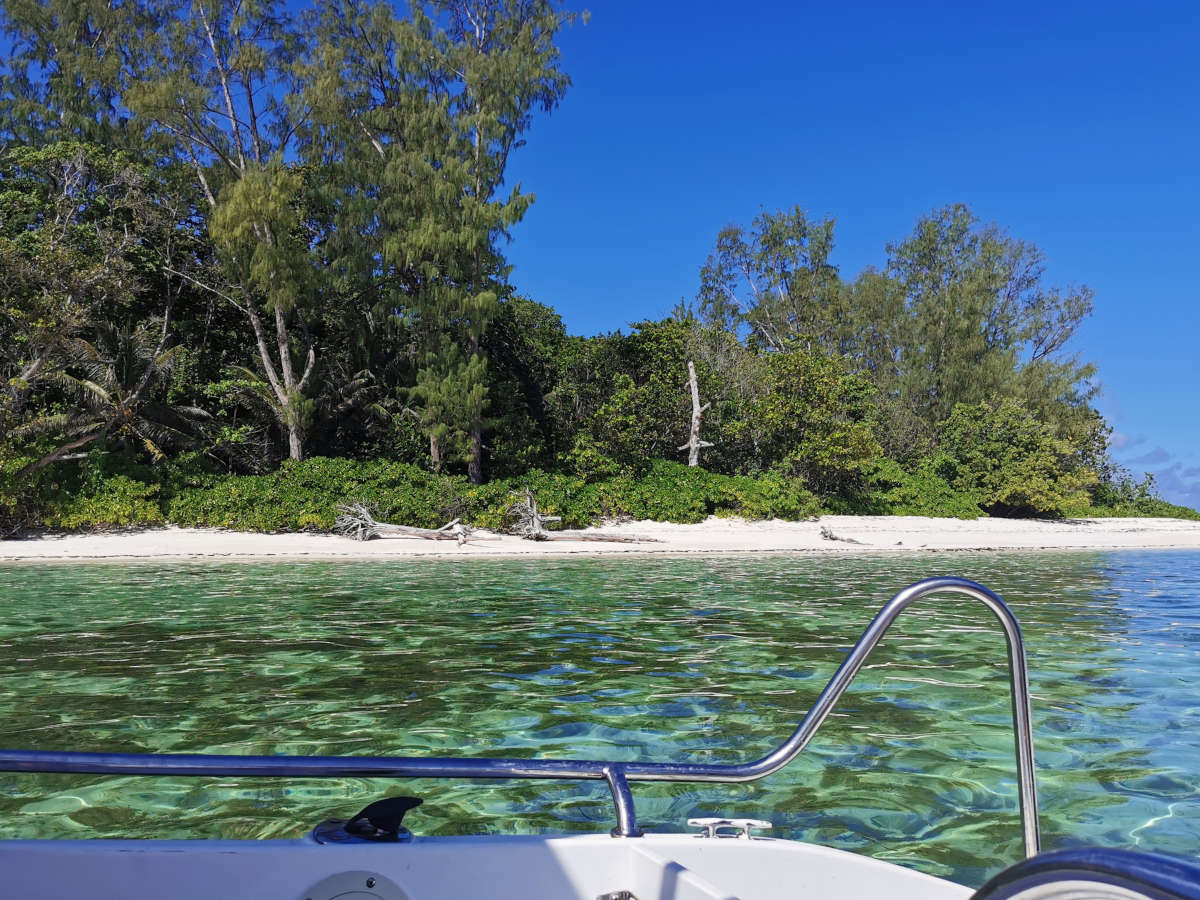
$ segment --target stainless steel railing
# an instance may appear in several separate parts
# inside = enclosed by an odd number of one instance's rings
[[[640,836],[630,781],[741,782],[757,780],[781,769],[803,751],[900,613],[920,599],[938,592],[954,592],[976,599],[992,611],[1001,624],[1007,640],[1022,833],[1027,858],[1041,850],[1026,657],[1018,621],[1004,602],[988,588],[964,578],[940,577],[923,580],[897,593],[877,614],[791,736],[769,754],[753,762],[740,764],[689,764],[579,760],[525,760],[488,758],[350,757],[304,757],[177,754],[128,754],[0,750],[0,771],[140,775],[200,776],[374,777],[604,780],[612,793],[618,820],[614,835],[626,837]]]

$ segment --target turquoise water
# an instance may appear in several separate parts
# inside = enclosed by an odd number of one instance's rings
[[[0,747],[254,754],[484,755],[728,761],[757,758],[789,734],[879,606],[897,589],[930,574],[962,574],[994,587],[1016,610],[1028,640],[1045,842],[1049,848],[1090,842],[1195,856],[1200,831],[1200,552],[957,554],[853,558],[844,556],[353,562],[0,565]],[[682,831],[689,816],[721,814],[770,819],[775,835],[822,842],[974,883],[1021,856],[1004,645],[989,613],[970,601],[946,598],[906,612],[808,750],[783,772],[749,785],[634,785],[640,820],[654,830]],[[299,835],[324,818],[345,817],[385,793],[418,793],[427,802],[409,817],[418,834],[606,830],[614,823],[610,800],[601,785],[542,782],[166,779],[0,774],[0,837],[271,837]]]

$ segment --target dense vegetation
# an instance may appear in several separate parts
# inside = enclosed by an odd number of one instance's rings
[[[1091,306],[1091,291],[1045,285],[1042,253],[956,205],[933,211],[886,251],[885,263],[847,281],[830,261],[835,225],[795,209],[762,213],[747,227],[724,228],[700,270],[697,294],[670,318],[591,338],[568,335],[557,313],[509,285],[503,245],[534,199],[506,182],[507,163],[537,112],[554,109],[569,87],[554,40],[576,18],[548,0],[439,0],[407,6],[324,0],[301,14],[272,1],[118,4],[89,0],[4,0],[0,28],[14,46],[0,82],[0,531],[172,522],[266,530],[329,529],[336,501],[364,499],[389,518],[430,526],[453,516],[495,526],[514,489],[528,486],[570,525],[620,515],[690,521],[712,514],[801,517],[828,510],[963,516],[1188,515],[1109,462],[1107,426],[1092,406],[1094,369],[1069,349]],[[705,403],[700,468],[681,465],[690,427],[689,360]]]

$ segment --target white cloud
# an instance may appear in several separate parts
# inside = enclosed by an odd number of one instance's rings
[[[1114,432],[1110,438],[1110,445],[1112,449],[1118,451],[1130,448],[1136,446],[1145,442],[1145,437],[1131,435],[1121,432]]]
[[[1166,463],[1171,460],[1171,454],[1163,448],[1159,447],[1146,454],[1126,461],[1127,465],[1158,465]]]
[[[1177,463],[1154,472],[1158,494],[1167,501],[1200,510],[1200,467],[1183,468],[1182,464]]]

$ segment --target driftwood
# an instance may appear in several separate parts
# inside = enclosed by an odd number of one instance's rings
[[[843,537],[838,535],[825,525],[820,528],[820,534],[822,538],[827,540],[855,544],[861,544],[862,542],[853,538]]]
[[[693,411],[691,420],[690,437],[688,442],[677,449],[681,450],[688,449],[689,455],[688,466],[693,467],[699,466],[699,452],[701,448],[714,446],[711,442],[701,440],[699,436],[702,417],[704,412],[710,408],[711,403],[700,404],[697,378],[693,362],[689,360],[687,364]]]
[[[634,535],[606,535],[576,530],[547,531],[544,526],[548,523],[562,521],[560,516],[548,516],[541,514],[531,491],[527,488],[524,493],[524,498],[513,503],[507,510],[509,517],[514,520],[509,532],[528,540],[541,541],[589,541],[631,543],[650,542],[658,542],[657,539]]]
[[[607,535],[577,530],[565,530],[557,532],[547,532],[540,538],[534,538],[538,540],[559,541],[583,541],[629,543],[661,542],[658,539],[636,535]]]
[[[461,546],[468,541],[487,540],[500,540],[498,536],[489,533],[481,534],[456,518],[440,528],[432,529],[378,522],[364,504],[342,504],[337,507],[339,512],[334,528],[337,533],[356,540],[369,540],[385,535],[433,540],[455,540]],[[530,490],[526,489],[524,499],[514,502],[507,511],[510,518],[515,520],[509,531],[527,540],[544,541],[559,540],[616,542],[623,543],[657,542],[657,539],[634,535],[606,535],[575,530],[547,531],[545,525],[552,522],[560,522],[562,517],[542,515]]]
[[[550,539],[544,527],[549,522],[561,522],[561,516],[545,516],[539,512],[536,501],[530,489],[526,488],[523,499],[515,501],[507,510],[508,517],[513,520],[512,524],[509,529],[511,533],[530,540],[546,540]]]
[[[360,541],[373,539],[385,534],[431,540],[454,540],[461,546],[468,540],[477,538],[470,527],[463,524],[457,518],[438,529],[429,529],[379,522],[375,520],[368,509],[362,504],[338,505],[339,514],[336,518],[334,528],[337,533]]]

